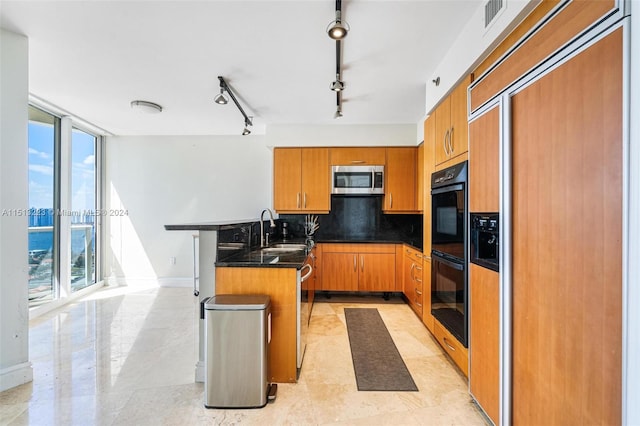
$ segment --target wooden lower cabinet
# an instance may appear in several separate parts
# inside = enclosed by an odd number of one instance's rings
[[[403,293],[407,300],[410,306],[421,319],[423,315],[423,257],[421,252],[410,247],[404,245],[403,266]]]
[[[500,316],[499,303],[499,273],[471,263],[469,269],[469,314],[470,346],[469,350],[470,364],[470,391],[475,399],[495,425],[499,425],[499,320]]]
[[[224,294],[265,294],[270,296],[272,317],[272,328],[270,348],[270,355],[268,365],[269,371],[268,375],[269,381],[284,383],[295,383],[297,379],[297,334],[296,327],[298,314],[297,301],[297,283],[296,268],[216,267],[215,295]]]
[[[468,351],[438,320],[434,320],[434,336],[438,342],[453,361],[460,369],[464,375],[468,377],[468,363],[469,358]]]
[[[391,292],[396,291],[396,261],[394,244],[330,244],[322,243],[322,290],[329,291],[352,291]]]
[[[422,293],[423,301],[422,318],[423,322],[429,331],[432,333],[434,332],[434,318],[431,312],[431,261],[430,257],[423,256],[423,269],[422,273],[423,277],[423,295]]]

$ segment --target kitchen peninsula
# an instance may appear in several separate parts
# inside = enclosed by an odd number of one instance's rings
[[[215,264],[217,257],[218,236],[220,232],[238,231],[242,236],[251,234],[252,225],[258,221],[257,219],[249,220],[223,221],[182,224],[165,225],[165,231],[189,231],[194,232],[194,274],[196,263],[198,267],[197,275],[198,287],[196,283],[196,278],[194,275],[194,296],[198,297],[200,304],[207,298],[215,294]],[[195,318],[198,323],[199,335],[199,354],[195,372],[195,382],[204,382],[204,322],[201,317],[199,308],[195,313]],[[196,237],[198,241],[198,256],[197,263],[195,258],[196,252]]]

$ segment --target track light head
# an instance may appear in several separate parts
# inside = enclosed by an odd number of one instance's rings
[[[339,106],[336,110],[336,112],[334,114],[334,119],[337,119],[342,117],[343,115]]]
[[[333,91],[338,92],[343,90],[344,88],[344,83],[340,80],[339,80],[338,76],[337,76],[335,81],[331,83],[330,89]]]
[[[248,135],[252,132],[249,130],[249,126],[252,126],[252,117],[247,116],[247,118],[245,118],[245,127],[242,133],[242,135]]]
[[[220,94],[219,94],[214,98],[214,102],[220,105],[225,105],[228,103],[228,99],[224,96],[224,90],[222,87],[220,90]]]
[[[327,28],[327,33],[331,39],[340,40],[347,36],[348,32],[350,28],[347,22],[343,22],[339,19],[335,19],[337,20],[332,21]]]

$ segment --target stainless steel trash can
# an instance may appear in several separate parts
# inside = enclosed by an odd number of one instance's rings
[[[208,299],[204,306],[205,314],[205,408],[253,408],[264,407],[270,399],[275,398],[268,382],[269,345],[271,334],[271,309],[269,295],[218,295]]]

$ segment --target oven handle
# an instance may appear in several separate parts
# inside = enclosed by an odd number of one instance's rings
[[[435,189],[432,189],[431,194],[435,195],[448,192],[461,190],[465,189],[463,184],[456,184],[448,186],[444,187],[440,187]]]
[[[464,266],[463,264],[459,264],[448,260],[434,253],[432,253],[432,260],[435,260],[453,268],[460,271],[464,270]]]

